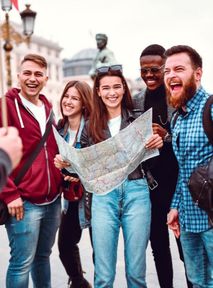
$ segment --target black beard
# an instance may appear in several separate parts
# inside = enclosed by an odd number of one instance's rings
[[[185,85],[184,89],[182,93],[179,97],[178,99],[173,98],[170,92],[166,87],[166,90],[167,100],[169,104],[173,107],[177,109],[185,106],[188,101],[195,95],[197,88],[194,76],[193,74],[191,77]]]

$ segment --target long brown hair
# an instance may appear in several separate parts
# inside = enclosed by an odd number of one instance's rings
[[[69,88],[74,87],[75,87],[81,97],[82,103],[82,115],[84,116],[85,120],[88,119],[89,115],[91,114],[92,108],[92,90],[91,88],[86,82],[82,81],[72,80],[67,83],[62,93],[62,95],[60,99],[60,109],[62,117],[61,121],[60,122],[60,127],[64,127],[65,123],[68,121],[68,117],[63,114],[62,103],[62,101]]]
[[[89,135],[91,136],[94,143],[97,143],[102,141],[105,140],[104,133],[104,131],[107,127],[107,123],[109,119],[108,111],[107,111],[106,107],[101,98],[98,94],[97,91],[99,88],[100,84],[100,80],[105,76],[115,76],[119,77],[122,81],[125,90],[121,104],[121,107],[124,109],[132,110],[133,106],[132,101],[131,94],[128,87],[127,83],[121,71],[117,71],[111,70],[109,68],[109,71],[105,73],[101,73],[96,75],[96,77],[94,81],[93,92],[93,109],[91,114],[90,117],[88,128]]]

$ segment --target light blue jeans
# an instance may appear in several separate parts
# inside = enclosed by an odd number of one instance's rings
[[[213,228],[206,231],[198,233],[194,233],[188,232],[181,230],[181,236],[180,238],[184,255],[184,260],[186,267],[188,278],[193,284],[195,288],[213,288]]]
[[[51,286],[50,266],[49,257],[51,253],[51,250],[55,240],[55,236],[60,223],[61,206],[60,196],[56,201],[50,204],[42,206],[34,205],[27,201],[24,202],[24,219],[18,222],[14,216],[6,223],[6,227],[11,251],[11,256],[7,273],[6,282],[6,288],[27,288],[29,281],[29,272],[31,272],[34,288],[50,288]]]
[[[151,211],[151,207],[148,187],[146,179],[139,179],[137,180],[127,180],[117,188],[106,195],[93,195],[92,204],[92,235],[95,260],[95,288],[109,288],[113,287],[116,271],[117,249],[119,236],[120,227],[122,228],[124,240],[124,249],[125,265],[127,284],[129,288],[147,288],[145,279],[146,269],[146,250],[150,233]]]

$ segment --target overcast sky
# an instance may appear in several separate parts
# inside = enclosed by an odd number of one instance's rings
[[[23,3],[27,3],[32,4],[31,9],[37,12],[35,27],[35,34],[57,42],[63,48],[62,57],[70,58],[82,49],[91,48],[96,48],[95,33],[104,33],[108,35],[108,48],[114,52],[117,59],[124,67],[124,72],[126,76],[135,78],[139,76],[139,57],[141,52],[147,45],[156,43],[162,45],[166,48],[179,44],[186,44],[191,46],[199,52],[203,59],[203,66],[204,70],[202,83],[208,92],[213,92],[213,0],[108,0],[27,0],[19,0],[20,11],[24,9]],[[11,16],[15,18],[15,11],[12,11]]]

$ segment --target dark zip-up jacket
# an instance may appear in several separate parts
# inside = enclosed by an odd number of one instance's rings
[[[12,169],[12,164],[8,154],[2,149],[0,149],[0,193],[2,188],[6,183],[7,179],[7,178]]]
[[[9,177],[7,183],[0,196],[7,204],[20,197],[24,200],[27,200],[35,204],[45,204],[54,201],[60,193],[61,180],[62,180],[60,172],[54,165],[53,160],[58,151],[57,145],[52,130],[50,133],[44,145],[29,169],[23,177],[19,185],[17,187],[13,181],[23,165],[41,140],[42,136],[39,124],[33,115],[23,104],[19,96],[20,89],[13,88],[7,92],[6,97],[8,116],[8,122],[9,126],[15,126],[18,130],[23,143],[23,156],[19,164]],[[46,118],[47,123],[52,108],[51,105],[44,95],[40,94],[39,98],[45,104]]]

